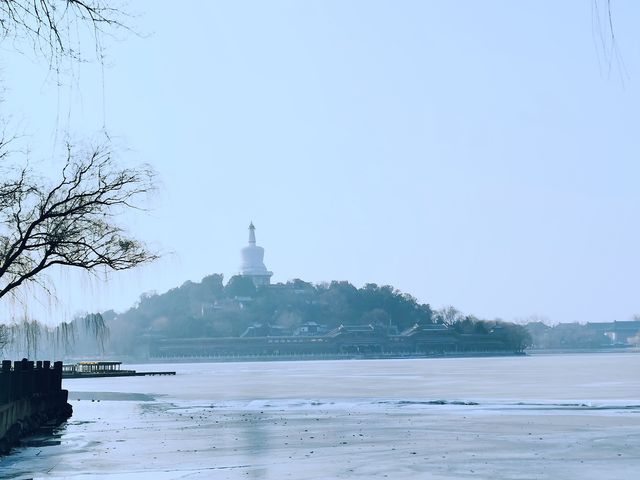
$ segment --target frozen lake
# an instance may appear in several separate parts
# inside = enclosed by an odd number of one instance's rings
[[[629,479],[640,469],[640,354],[545,355],[522,357],[189,364],[133,366],[140,370],[177,370],[176,377],[133,377],[64,380],[75,415],[51,436],[35,436],[9,457],[0,459],[0,478],[235,479],[427,478],[432,479],[475,478],[523,479]]]

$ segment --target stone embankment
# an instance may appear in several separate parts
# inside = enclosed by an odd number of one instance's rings
[[[45,424],[60,424],[72,415],[72,407],[68,403],[68,391],[62,389],[62,362],[54,362],[53,367],[49,361],[39,361],[35,362],[25,360],[13,362],[4,360],[0,372],[0,455],[6,454],[20,439]]]

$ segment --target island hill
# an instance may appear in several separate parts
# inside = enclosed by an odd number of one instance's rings
[[[547,325],[535,320],[524,326],[498,320],[482,320],[459,312],[451,306],[438,311],[389,285],[380,286],[372,283],[357,288],[345,280],[314,284],[297,279],[284,283],[271,284],[272,273],[264,265],[264,249],[256,245],[255,227],[250,224],[248,245],[241,250],[242,262],[239,274],[225,282],[221,274],[210,275],[197,282],[188,282],[163,294],[143,294],[136,305],[123,313],[109,311],[76,319],[51,328],[34,321],[9,325],[6,329],[10,341],[4,350],[18,357],[40,355],[71,359],[95,358],[97,352],[107,359],[158,360],[180,358],[303,357],[359,356],[380,357],[493,354],[519,354],[530,346],[539,350],[588,350],[630,348],[640,343],[640,320],[621,322]]]
[[[142,295],[137,305],[124,313],[106,312],[102,314],[110,333],[108,353],[154,359],[186,357],[345,355],[382,356],[488,353],[520,353],[528,346],[529,336],[525,329],[517,325],[496,321],[482,321],[473,317],[447,316],[447,312],[434,312],[428,304],[419,304],[415,298],[392,287],[369,284],[359,289],[345,281],[335,281],[316,285],[297,279],[284,283],[270,284],[272,273],[264,265],[264,249],[256,244],[255,226],[250,223],[248,243],[241,251],[242,260],[240,274],[232,277],[225,285],[221,274],[206,276],[200,283],[188,282],[161,295],[151,294]]]
[[[459,353],[519,353],[527,346],[528,334],[523,327],[505,322],[480,320],[469,316],[447,323],[444,312],[434,312],[428,304],[419,304],[415,298],[392,287],[369,284],[359,289],[344,280],[314,285],[298,279],[282,284],[256,286],[248,277],[234,276],[224,286],[222,274],[206,276],[200,283],[188,282],[161,295],[144,294],[136,306],[121,314],[106,312],[102,314],[109,331],[109,340],[105,350],[113,354],[152,358],[248,356],[327,355],[347,354],[368,356],[429,355]]]

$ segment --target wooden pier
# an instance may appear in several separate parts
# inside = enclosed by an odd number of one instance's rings
[[[121,370],[121,362],[113,361],[87,361],[74,364],[62,365],[62,379],[85,378],[123,377],[141,376],[176,375],[176,371],[154,371],[138,372],[134,370]]]
[[[167,375],[176,375],[176,371],[150,371],[146,372],[136,372],[135,375],[138,376],[146,376]]]

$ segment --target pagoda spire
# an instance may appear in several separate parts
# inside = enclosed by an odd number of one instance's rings
[[[254,245],[256,244],[255,233],[255,227],[251,221],[249,228],[249,243],[250,245]]]
[[[241,250],[242,261],[240,271],[240,275],[251,278],[256,288],[270,285],[270,278],[273,273],[267,269],[264,263],[264,249],[256,244],[255,231],[255,227],[252,221],[249,226],[249,244]]]

